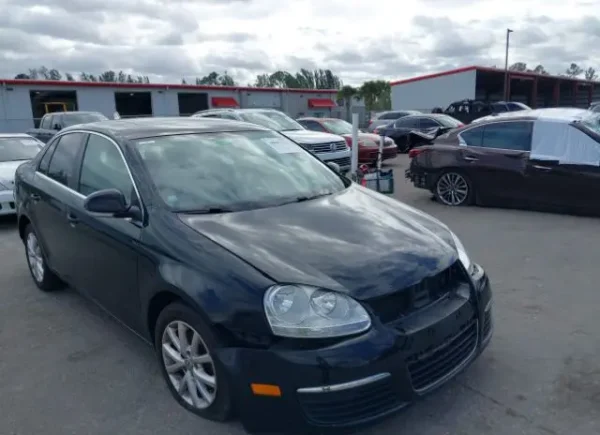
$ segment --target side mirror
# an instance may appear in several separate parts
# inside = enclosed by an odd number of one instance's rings
[[[95,213],[110,214],[116,216],[125,216],[129,210],[124,194],[120,191],[116,189],[104,189],[91,194],[84,200],[84,207],[87,211]]]
[[[337,173],[341,173],[341,171],[340,167],[337,163],[333,162],[327,162],[327,165]]]
[[[59,131],[61,130],[61,128],[59,124],[54,124],[53,129]]]

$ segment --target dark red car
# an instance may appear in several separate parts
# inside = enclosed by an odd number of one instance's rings
[[[335,118],[312,118],[306,117],[295,120],[308,130],[323,132],[334,134],[344,137],[349,147],[352,147],[352,125],[346,121]],[[359,131],[358,140],[359,138],[359,150],[358,157],[360,163],[365,163],[370,164],[376,162],[378,153],[380,136],[376,134]],[[391,138],[385,137],[382,157],[382,161],[397,157],[398,151],[397,146]]]

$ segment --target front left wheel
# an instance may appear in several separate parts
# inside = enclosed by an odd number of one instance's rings
[[[226,421],[231,417],[233,405],[229,378],[225,369],[215,357],[215,353],[222,345],[211,329],[195,311],[181,303],[173,303],[165,308],[160,314],[155,327],[155,348],[161,371],[170,391],[179,404],[188,410],[206,419],[217,421]]]

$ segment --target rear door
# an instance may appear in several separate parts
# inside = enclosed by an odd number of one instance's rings
[[[75,253],[73,244],[72,229],[69,220],[69,209],[74,205],[83,201],[82,196],[75,191],[76,182],[75,175],[77,171],[76,164],[82,150],[85,133],[74,132],[62,135],[52,144],[41,160],[37,170],[35,186],[31,191],[31,219],[38,236],[41,242],[50,267],[66,280],[71,281],[72,277],[72,260]]]
[[[532,121],[508,121],[504,122],[496,122],[467,129],[458,135],[460,143],[463,146],[459,152],[463,164],[473,181],[479,194],[483,197],[506,200],[510,202],[524,200],[530,196],[532,187],[526,175],[526,169],[531,145]]]
[[[528,163],[527,172],[534,189],[534,196],[541,205],[584,211],[591,211],[600,212],[600,165],[597,161],[590,164],[570,163],[566,161],[559,163],[559,160],[532,159]],[[600,144],[596,139],[577,128],[571,125],[564,125],[565,131],[560,134],[561,141],[568,142],[559,144],[565,147],[569,146],[589,149],[600,148]]]

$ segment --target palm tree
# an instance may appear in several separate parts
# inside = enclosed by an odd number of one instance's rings
[[[348,122],[351,122],[351,107],[352,97],[356,100],[360,100],[360,95],[358,89],[348,85],[345,85],[338,91],[337,98],[344,101],[344,103],[346,110],[346,117]]]

